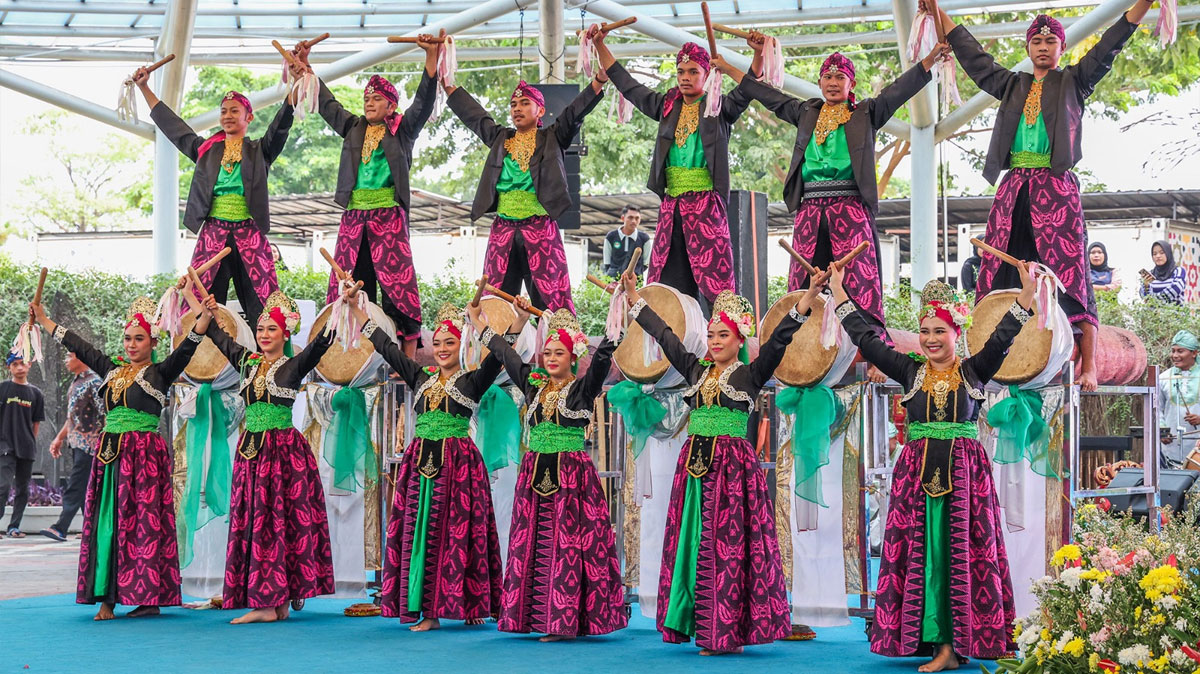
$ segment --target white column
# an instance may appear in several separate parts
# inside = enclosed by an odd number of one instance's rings
[[[912,169],[911,182],[910,215],[912,286],[918,291],[931,279],[939,277],[938,253],[937,188],[937,161],[934,138],[935,127],[931,124],[923,127],[911,126],[911,152],[910,157]]]
[[[154,272],[158,274],[174,274],[176,270],[176,245],[178,237],[178,225],[180,221],[179,206],[178,150],[161,131],[156,131],[154,146],[153,195],[153,212]]]
[[[539,83],[565,83],[565,45],[563,19],[564,9],[563,0],[539,0],[538,6],[540,27],[539,42]]]

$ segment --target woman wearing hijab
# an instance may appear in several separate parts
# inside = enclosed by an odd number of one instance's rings
[[[1094,290],[1119,291],[1122,286],[1122,280],[1118,271],[1110,266],[1108,253],[1104,244],[1100,242],[1094,242],[1089,245],[1088,252],[1090,282]]]
[[[1144,298],[1153,298],[1161,302],[1182,305],[1186,287],[1186,275],[1183,269],[1177,266],[1171,247],[1164,239],[1156,242],[1152,246],[1152,258],[1155,264],[1153,269],[1150,273],[1142,269],[1141,276],[1142,283],[1138,293]]]

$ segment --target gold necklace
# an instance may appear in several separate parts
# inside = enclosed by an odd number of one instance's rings
[[[278,358],[268,361],[264,359],[259,365],[257,373],[253,382],[253,386],[256,397],[262,399],[267,386],[267,374],[272,366],[279,359]]]
[[[1043,85],[1043,81],[1035,79],[1028,94],[1024,104],[1023,111],[1024,120],[1026,125],[1031,127],[1035,125],[1038,116],[1041,112],[1041,100]]]
[[[230,136],[226,136],[224,143],[224,148],[221,163],[222,169],[228,173],[232,173],[234,165],[242,160],[242,154],[243,136],[234,137]]]
[[[445,381],[439,373],[437,380],[425,391],[425,395],[427,403],[427,410],[438,409],[446,396]]]
[[[851,114],[848,103],[844,102],[832,105],[827,103],[822,106],[815,128],[814,134],[817,144],[820,145],[824,143],[828,135],[850,120]]]
[[[720,393],[720,374],[715,367],[710,367],[704,381],[701,386],[700,392],[703,403],[705,407],[710,407],[714,405]]]
[[[504,142],[505,150],[517,163],[522,171],[527,171],[536,146],[536,128],[526,131],[518,131],[511,137]]]
[[[151,364],[150,362],[145,362],[140,364],[130,364],[124,365],[116,371],[108,383],[111,400],[114,405],[119,404],[124,393],[135,380],[139,373]]]
[[[691,103],[683,103],[675,131],[675,142],[678,148],[684,148],[689,136],[697,130],[699,122],[699,101]]]
[[[543,414],[548,416],[556,411],[557,406],[560,396],[560,392],[567,382],[557,382],[552,380],[544,386],[541,392],[541,398],[543,410]]]
[[[368,164],[374,152],[378,148],[385,133],[385,125],[381,123],[379,124],[369,124],[365,131],[361,157],[362,164]]]
[[[936,370],[926,362],[925,369],[925,374],[922,384],[921,390],[927,394],[927,418],[929,418],[929,401],[931,400],[934,407],[932,421],[946,421],[948,415],[946,407],[950,392],[954,393],[956,409],[957,405],[958,390],[962,383],[961,370],[961,362],[956,360],[952,368],[944,370]]]

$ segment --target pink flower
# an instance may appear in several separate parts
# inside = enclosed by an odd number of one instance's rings
[[[1096,558],[1096,565],[1100,570],[1107,571],[1114,571],[1121,563],[1118,553],[1110,547],[1105,546],[1099,548]]]
[[[1098,650],[1107,641],[1110,636],[1109,628],[1106,626],[1089,636],[1089,640],[1093,647]]]

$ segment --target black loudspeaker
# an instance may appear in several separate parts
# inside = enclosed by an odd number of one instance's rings
[[[1184,470],[1161,470],[1159,476],[1161,506],[1169,506],[1173,513],[1179,513],[1185,509],[1189,500],[1197,495],[1193,493],[1200,485],[1196,485],[1200,471]],[[1108,497],[1114,512],[1123,512],[1132,508],[1132,515],[1138,519],[1145,519],[1147,515],[1146,499],[1144,494]],[[1144,486],[1144,473],[1142,469],[1126,468],[1117,472],[1109,488]]]
[[[768,200],[766,194],[742,190],[732,190],[729,195],[728,214],[735,274],[739,294],[747,298],[755,308],[756,322],[760,322],[768,308],[767,281]]]
[[[557,223],[560,229],[579,229],[581,225],[580,204],[580,156],[586,153],[586,148],[582,143],[582,132],[575,136],[567,149],[564,164],[571,203],[571,207],[557,219]],[[575,84],[537,84],[532,85],[544,95],[546,105],[543,125],[548,126],[554,123],[560,113],[580,92],[579,86]]]

